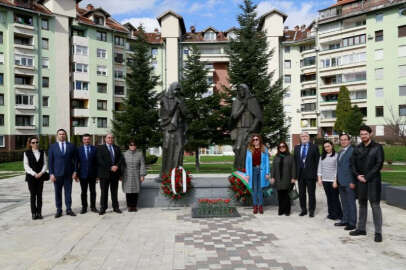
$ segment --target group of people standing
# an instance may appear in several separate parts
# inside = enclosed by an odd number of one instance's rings
[[[351,137],[344,133],[339,136],[341,150],[336,154],[334,144],[330,141],[324,141],[321,156],[318,146],[310,142],[310,135],[304,131],[300,136],[300,144],[295,146],[292,156],[287,145],[284,141],[277,145],[277,153],[273,159],[271,170],[269,162],[270,151],[265,147],[259,134],[251,135],[247,152],[245,168],[249,179],[249,184],[252,190],[253,206],[253,214],[263,213],[263,199],[262,189],[272,185],[277,189],[279,206],[277,214],[289,216],[291,211],[291,200],[289,194],[298,182],[301,213],[298,215],[303,217],[309,214],[310,219],[315,216],[316,204],[316,183],[323,187],[327,198],[328,214],[326,218],[339,221],[333,225],[349,231],[351,236],[366,235],[367,205],[369,200],[372,209],[375,232],[375,242],[382,242],[382,212],[380,207],[381,189],[381,175],[380,171],[383,167],[384,157],[383,147],[378,143],[372,140],[372,129],[368,126],[361,126],[360,131],[361,144],[355,146],[351,146]],[[357,223],[357,199],[358,198],[359,215]]]
[[[114,144],[114,137],[111,133],[105,136],[105,143],[96,147],[91,144],[91,135],[87,134],[83,135],[81,147],[77,147],[66,141],[67,132],[60,128],[57,132],[57,142],[51,145],[47,155],[44,150],[39,149],[39,139],[35,136],[28,138],[27,149],[24,153],[24,167],[31,199],[31,207],[32,219],[42,219],[42,200],[43,182],[49,179],[53,182],[55,192],[56,218],[61,217],[63,213],[62,208],[62,191],[64,191],[66,214],[72,216],[77,216],[72,210],[72,201],[71,197],[73,180],[81,184],[81,201],[82,205],[81,214],[85,214],[88,210],[87,194],[90,189],[90,211],[104,215],[108,207],[108,193],[110,189],[113,212],[122,213],[119,207],[118,196],[119,180],[123,182],[122,186],[126,196],[127,205],[130,212],[137,212],[137,203],[140,184],[144,179],[146,172],[144,157],[142,151],[137,151],[136,143],[132,139],[128,144],[128,150],[122,154],[120,148]],[[100,182],[100,211],[96,207],[96,182]],[[45,171],[49,170],[49,174]]]

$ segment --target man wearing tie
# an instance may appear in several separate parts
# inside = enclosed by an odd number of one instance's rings
[[[58,218],[62,216],[62,189],[64,189],[65,196],[66,214],[74,217],[75,215],[71,208],[72,201],[71,197],[72,189],[72,179],[77,179],[75,166],[76,160],[76,149],[74,145],[66,141],[67,132],[63,129],[59,129],[57,132],[57,142],[51,145],[48,152],[48,156],[50,180],[54,183],[55,195],[55,199],[57,211],[54,218]]]
[[[111,196],[113,211],[117,213],[121,213],[121,210],[119,209],[118,196],[118,184],[120,176],[120,170],[122,159],[122,155],[119,147],[114,144],[114,136],[110,133],[105,136],[105,144],[99,146],[97,150],[97,176],[100,180],[101,195],[100,204],[100,210],[99,214],[103,215],[108,207],[108,191],[110,185]]]
[[[294,147],[294,158],[297,170],[299,189],[299,195],[301,211],[300,216],[304,216],[307,215],[307,209],[306,188],[309,198],[309,217],[314,217],[314,214],[316,206],[316,202],[315,193],[317,177],[317,171],[320,155],[318,147],[310,142],[309,143],[310,138],[308,132],[302,132],[300,136],[301,144]]]
[[[80,180],[81,190],[81,197],[82,207],[81,214],[86,214],[88,205],[87,200],[87,191],[89,187],[90,193],[90,208],[92,212],[99,212],[96,208],[96,178],[97,170],[96,149],[91,143],[91,138],[90,134],[84,134],[82,138],[83,145],[78,148],[77,153],[77,166],[78,176]]]

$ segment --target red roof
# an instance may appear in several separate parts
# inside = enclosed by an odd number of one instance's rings
[[[28,3],[29,4],[24,4],[17,1],[15,3],[9,0],[0,0],[0,4],[3,4],[8,6],[22,8],[30,10],[37,12],[40,12],[44,14],[52,15],[52,12],[47,8],[41,4],[37,3],[33,1]]]
[[[337,0],[337,3],[329,7],[332,7],[339,6],[343,5],[359,1],[361,0]]]
[[[183,37],[183,41],[188,42],[203,42],[207,40],[204,40],[204,33],[207,31],[203,31],[201,32],[187,32]],[[206,42],[224,41],[228,41],[228,40],[227,36],[226,38],[227,32],[222,32],[220,31],[216,33],[216,40],[211,40]],[[206,29],[207,30],[210,28]]]
[[[306,28],[302,30],[298,27],[297,28],[292,30],[287,30],[289,29],[284,30],[284,41],[299,41],[311,38],[310,34],[312,29]]]
[[[96,24],[91,20],[86,16],[88,16],[92,13],[87,9],[84,9],[77,6],[76,11],[77,9],[77,20],[85,24],[94,25],[96,26]],[[128,29],[110,17],[106,17],[106,27],[117,31],[128,32]]]

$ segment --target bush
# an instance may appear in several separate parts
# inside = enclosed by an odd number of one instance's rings
[[[0,152],[0,163],[9,162],[22,161],[23,159],[23,154],[25,150],[13,150],[15,151]]]
[[[145,159],[145,161],[146,165],[150,165],[154,164],[158,161],[158,157],[154,155],[147,155]]]

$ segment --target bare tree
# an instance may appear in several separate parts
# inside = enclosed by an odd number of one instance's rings
[[[389,117],[385,117],[385,123],[388,128],[389,128],[390,132],[390,139],[391,139],[395,142],[401,143],[402,145],[406,145],[406,118],[405,116],[401,116],[399,115],[399,111],[392,105],[387,105],[389,109],[390,114]]]

